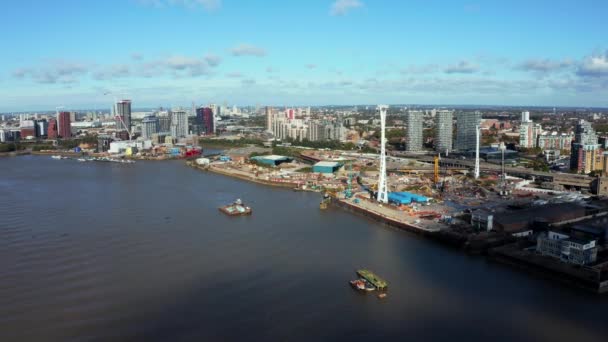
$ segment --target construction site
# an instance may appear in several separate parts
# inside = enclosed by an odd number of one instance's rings
[[[496,260],[529,268],[532,262],[534,269],[543,273],[549,270],[559,280],[568,279],[576,285],[598,292],[608,291],[608,251],[606,244],[608,232],[605,228],[594,237],[585,232],[590,230],[572,228],[601,218],[608,213],[608,201],[574,189],[566,190],[561,186],[549,187],[531,177],[516,177],[508,173],[503,159],[499,168],[481,169],[479,157],[479,130],[477,130],[477,149],[474,167],[443,162],[439,154],[431,158],[403,158],[386,155],[385,144],[381,144],[379,155],[342,151],[304,149],[291,156],[272,155],[270,149],[231,150],[213,158],[200,158],[189,163],[193,167],[262,184],[290,188],[296,191],[315,191],[323,194],[319,209],[342,208],[397,228],[420,234],[471,253],[489,255]],[[578,241],[585,241],[575,252],[585,257],[576,259],[557,251],[546,251],[540,241],[548,235],[552,237],[558,236],[569,246]],[[386,106],[379,106],[383,142]],[[580,275],[581,265],[588,272]],[[589,284],[588,278],[596,279]]]

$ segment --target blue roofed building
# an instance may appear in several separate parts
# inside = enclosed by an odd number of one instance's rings
[[[340,169],[341,166],[342,168],[342,164],[337,162],[324,161],[320,161],[313,165],[313,172],[318,173],[333,173]]]

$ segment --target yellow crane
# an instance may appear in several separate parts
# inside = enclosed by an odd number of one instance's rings
[[[434,177],[433,179],[435,184],[439,183],[439,166],[440,156],[438,155],[434,157]]]

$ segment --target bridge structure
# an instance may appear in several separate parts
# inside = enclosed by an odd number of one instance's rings
[[[585,175],[546,172],[533,170],[533,169],[513,167],[504,167],[507,174],[524,178],[532,178],[539,179],[543,181],[552,182],[560,185],[578,188],[586,188],[590,189],[595,178]],[[457,170],[465,168],[472,171],[475,166],[474,160],[465,160],[442,158],[440,161],[440,166]],[[502,169],[501,165],[488,163],[480,163],[480,169],[484,171],[496,172],[501,173]],[[433,156],[421,156],[416,159],[422,162],[426,162],[430,164],[434,162]]]

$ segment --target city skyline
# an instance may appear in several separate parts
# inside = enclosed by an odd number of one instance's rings
[[[512,2],[508,4],[458,1],[449,4],[415,1],[407,4],[367,0],[309,1],[295,4],[277,1],[266,2],[264,6],[236,0],[115,0],[74,6],[70,1],[40,2],[34,6],[17,3],[5,4],[0,16],[11,30],[5,30],[2,39],[8,48],[0,58],[0,111],[51,110],[57,106],[76,108],[108,108],[115,98],[132,98],[135,107],[154,107],[158,105],[184,105],[194,101],[206,103],[324,105],[341,105],[359,103],[434,103],[524,106],[608,107],[608,48],[601,30],[602,15],[608,8],[605,2],[587,1],[581,5],[564,1]]]

